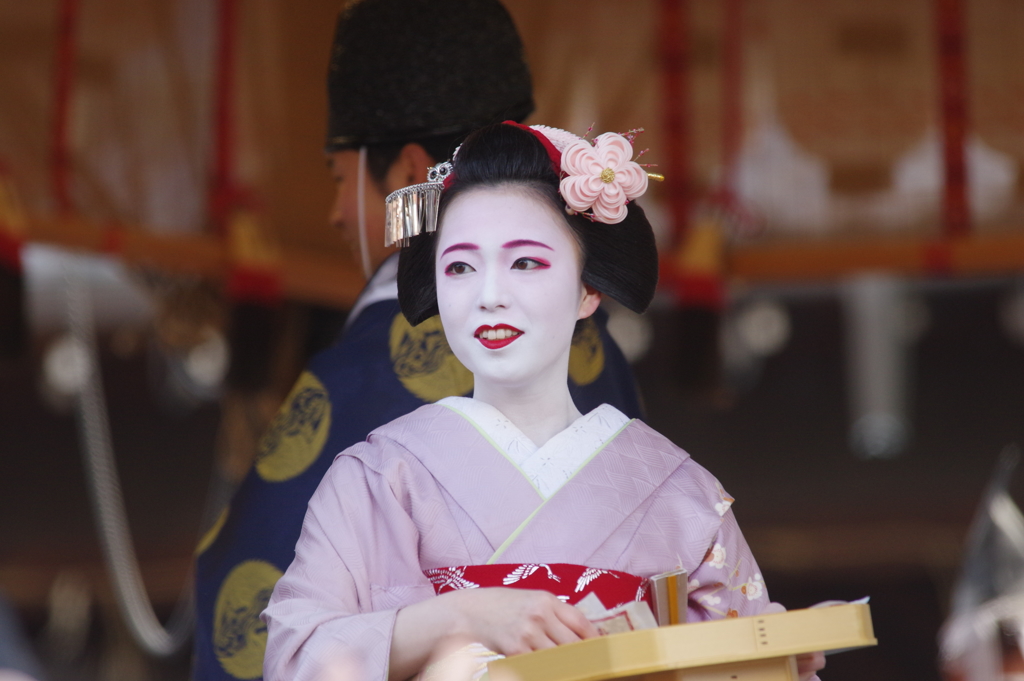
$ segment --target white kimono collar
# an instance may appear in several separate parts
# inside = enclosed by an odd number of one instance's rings
[[[564,485],[586,462],[631,420],[614,406],[603,404],[577,419],[565,429],[539,447],[495,407],[475,399],[455,396],[442,399],[438,403],[458,412],[477,426],[521,473],[531,482],[543,499],[548,499]]]

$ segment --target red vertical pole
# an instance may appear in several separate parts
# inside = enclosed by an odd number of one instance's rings
[[[964,39],[965,25],[964,21],[963,0],[935,0],[938,38],[938,56],[944,168],[943,222],[944,235],[950,237],[966,235],[970,229],[970,219],[968,199],[968,183],[965,154],[968,115],[967,107],[966,60]]]
[[[664,132],[665,162],[665,181],[674,227],[674,232],[671,247],[676,248],[683,242],[688,226],[692,197],[692,180],[689,160],[691,148],[690,133],[691,127],[689,85],[689,43],[688,0],[660,0],[659,50],[661,59],[662,101],[662,124]]]
[[[73,207],[70,188],[71,160],[69,137],[69,123],[71,111],[71,102],[75,73],[75,62],[77,47],[76,37],[79,11],[79,0],[61,0],[58,6],[56,48],[53,88],[53,114],[51,134],[51,182],[53,194],[58,210],[62,213],[70,212]]]
[[[722,159],[723,173],[722,184],[725,191],[730,197],[734,189],[736,166],[743,136],[742,98],[743,76],[743,53],[742,38],[743,0],[723,0],[722,85],[722,99]]]
[[[220,0],[218,4],[219,13],[217,55],[214,99],[213,144],[213,165],[209,201],[209,213],[216,228],[221,232],[225,229],[230,205],[235,198],[234,164],[235,160],[234,96],[235,92],[236,44],[238,17],[238,0]]]

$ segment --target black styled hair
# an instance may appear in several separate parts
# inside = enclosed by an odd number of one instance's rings
[[[438,225],[442,225],[446,208],[461,194],[473,189],[505,186],[522,188],[548,202],[566,221],[582,250],[582,282],[615,300],[637,313],[646,311],[654,295],[658,277],[658,255],[653,231],[641,207],[634,201],[627,204],[627,215],[621,223],[609,224],[591,220],[579,214],[569,215],[558,190],[560,178],[542,142],[529,130],[509,124],[497,124],[480,129],[469,136],[458,151],[450,183],[443,192],[439,209]],[[438,313],[435,273],[435,257],[437,232],[414,236],[400,254],[398,277],[399,301],[403,313],[413,326]]]

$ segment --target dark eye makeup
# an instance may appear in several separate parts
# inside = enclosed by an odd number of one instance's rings
[[[466,263],[459,261],[451,263],[446,267],[444,271],[446,275],[460,275],[475,271],[471,266]]]
[[[515,259],[511,269],[523,270],[544,269],[550,267],[550,263],[540,258],[526,257]]]

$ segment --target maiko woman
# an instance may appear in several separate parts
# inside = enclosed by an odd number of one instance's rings
[[[397,238],[409,241],[401,254],[398,297],[409,323],[417,324],[439,312],[451,350],[474,375],[473,398],[446,398],[383,426],[337,457],[310,503],[294,561],[278,584],[264,616],[269,632],[264,674],[268,681],[312,679],[341,654],[359,656],[363,678],[401,680],[420,673],[445,640],[475,641],[496,654],[510,655],[572,642],[598,633],[572,604],[594,591],[607,607],[647,597],[645,579],[679,567],[689,572],[688,621],[759,614],[770,604],[759,570],[730,509],[733,501],[714,477],[668,439],[607,404],[581,415],[568,393],[567,378],[570,345],[577,322],[593,313],[604,294],[639,312],[647,308],[657,283],[657,254],[651,226],[634,199],[647,190],[647,173],[634,161],[630,138],[608,133],[591,142],[552,128],[500,124],[477,131],[466,140],[451,163],[433,170],[431,182],[402,190],[388,200]],[[824,663],[817,657],[802,661],[805,677]]]

